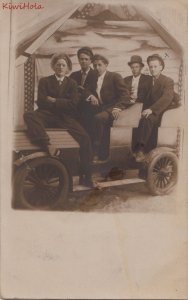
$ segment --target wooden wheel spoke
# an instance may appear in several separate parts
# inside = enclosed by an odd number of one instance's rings
[[[161,180],[162,188],[165,188],[166,185],[165,178],[164,176]]]
[[[35,186],[34,182],[33,182],[29,180],[25,180],[24,182],[24,186],[27,187],[35,187]]]
[[[167,157],[164,157],[162,162],[162,166],[165,167],[172,161]]]
[[[165,185],[168,185],[170,181],[166,175],[164,178]]]
[[[166,167],[172,167],[173,166],[173,162],[169,159],[167,157],[166,163]]]
[[[163,183],[162,178],[159,178],[159,187],[162,188],[163,187]]]
[[[153,171],[158,172],[159,172],[160,168],[157,168],[156,165],[153,169]]]
[[[160,164],[156,163],[154,168],[153,169],[158,172],[159,172],[161,168]]]
[[[162,148],[155,151],[155,149],[153,157],[151,154],[151,159],[148,163],[147,176],[147,181],[149,189],[153,196],[154,195],[163,195],[167,194],[172,191],[177,182],[178,168],[178,159],[175,153],[172,152],[164,149],[164,153]]]
[[[70,183],[68,174],[66,169],[62,162],[51,157],[38,157],[31,160],[29,167],[25,164],[15,172],[15,176],[13,184],[14,192],[14,201],[17,201],[17,198],[26,208],[39,209],[47,209],[54,208],[67,199],[69,191],[69,185]]]
[[[155,181],[154,181],[156,186],[159,187],[159,178],[158,175],[155,179]]]
[[[34,184],[38,183],[39,180],[37,176],[36,177],[32,171],[32,174],[28,174],[27,178],[26,179],[28,183],[28,181]]]
[[[60,181],[59,177],[53,177],[55,178],[48,179],[47,182],[50,186],[50,184],[58,183],[58,185]]]
[[[160,164],[160,167],[163,168],[165,163],[165,158],[164,157],[159,160]]]

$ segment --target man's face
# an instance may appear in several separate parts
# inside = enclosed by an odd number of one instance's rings
[[[157,77],[159,76],[162,70],[162,66],[160,62],[161,61],[155,60],[151,61],[150,61],[148,65],[149,65],[149,69],[152,76]]]
[[[63,59],[58,59],[56,63],[53,67],[53,69],[55,73],[58,77],[64,77],[69,71],[69,69],[65,60]]]
[[[98,75],[99,76],[100,76],[105,72],[107,68],[107,64],[106,64],[101,60],[96,60],[93,62],[93,66],[96,71]]]
[[[91,60],[90,56],[86,54],[82,53],[79,55],[78,61],[79,59],[79,63],[80,65],[82,70],[87,71],[89,68],[92,61]]]
[[[132,63],[130,67],[132,71],[133,76],[137,77],[138,76],[141,74],[142,67],[140,63]]]

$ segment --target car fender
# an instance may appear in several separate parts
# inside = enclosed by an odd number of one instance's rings
[[[18,159],[15,161],[14,160],[14,165],[17,167],[19,167],[25,163],[26,162],[33,159],[41,157],[49,156],[50,155],[45,152],[36,152],[25,156],[23,155]]]
[[[44,152],[36,152],[25,156],[23,155],[18,159],[14,162],[14,166],[18,168],[22,166],[25,163],[36,158],[44,157],[48,157],[49,155],[48,153]],[[57,157],[54,156],[53,158],[58,160],[61,161],[61,162],[65,167],[67,171],[69,177],[70,183],[70,191],[72,191],[73,187],[73,183],[72,176],[69,169],[67,165],[61,158]]]

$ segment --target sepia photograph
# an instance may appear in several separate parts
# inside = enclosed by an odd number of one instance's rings
[[[1,182],[1,289],[1,299],[187,299],[188,261],[188,223],[187,206],[188,202],[187,175],[188,159],[186,86],[188,1],[162,0],[141,1],[135,0],[94,0],[41,0],[37,2],[14,1],[6,2],[0,1],[0,16],[2,43],[0,47],[1,83]]]

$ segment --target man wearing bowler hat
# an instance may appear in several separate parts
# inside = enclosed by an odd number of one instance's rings
[[[142,102],[145,105],[148,98],[150,87],[151,89],[152,81],[152,77],[149,75],[142,74],[141,72],[144,66],[141,56],[137,55],[133,55],[128,63],[131,69],[133,75],[132,76],[128,76],[124,78],[124,81],[130,93],[132,103],[138,102]]]
[[[150,72],[152,76],[152,88],[151,88],[147,104],[142,112],[141,118],[139,123],[137,140],[136,145],[134,150],[135,152],[135,157],[137,162],[141,162],[145,160],[145,153],[150,152],[152,138],[154,138],[155,146],[153,143],[152,148],[156,147],[157,143],[157,133],[154,134],[155,130],[160,126],[160,123],[163,112],[169,109],[174,97],[174,83],[172,79],[166,76],[161,73],[165,66],[164,60],[157,54],[153,54],[147,58],[147,63],[149,67]]]

